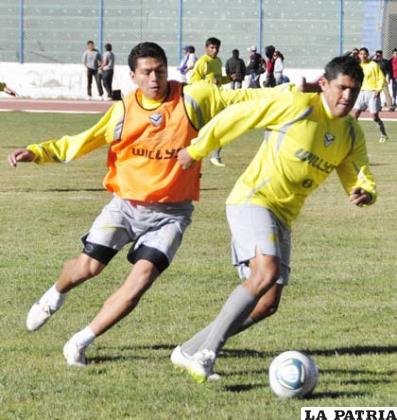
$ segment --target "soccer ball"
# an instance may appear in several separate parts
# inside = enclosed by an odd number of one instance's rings
[[[303,397],[309,395],[314,389],[316,385],[318,377],[318,370],[316,365],[312,359],[307,355],[301,352],[295,351],[286,351],[275,357],[271,363],[269,370],[269,381],[271,389],[278,397],[283,398]]]

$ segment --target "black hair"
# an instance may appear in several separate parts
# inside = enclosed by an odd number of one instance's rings
[[[284,61],[284,57],[282,53],[278,50],[275,50],[275,52],[278,56],[279,57],[280,57],[282,61]]]
[[[218,39],[214,37],[211,37],[207,39],[205,45],[207,48],[210,45],[215,45],[219,47],[220,47],[221,43],[222,42]]]
[[[158,59],[158,60],[163,62],[166,67],[167,65],[167,58],[165,52],[158,44],[151,42],[143,42],[136,45],[131,51],[128,57],[128,64],[131,71],[135,71],[137,64],[137,60],[140,58],[145,58],[149,57]]]
[[[276,49],[275,48],[273,45],[269,45],[265,47],[265,55],[269,60],[272,59],[274,53]]]
[[[237,49],[233,49],[232,52],[232,56],[238,58],[239,56],[239,50]]]
[[[193,46],[188,46],[188,49],[189,53],[195,53],[195,47]]]
[[[368,54],[369,54],[369,50],[365,47],[361,47],[359,51],[364,51]]]
[[[104,45],[106,51],[111,51],[112,49],[112,45],[110,43],[106,43],[105,46]]]
[[[329,81],[336,79],[340,74],[346,75],[350,77],[361,85],[363,81],[364,77],[364,73],[360,64],[354,57],[348,56],[341,56],[333,58],[326,66],[324,73],[324,77]]]

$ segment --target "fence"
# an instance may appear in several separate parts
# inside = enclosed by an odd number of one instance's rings
[[[397,4],[396,0],[83,0],[0,0],[0,61],[26,63],[80,63],[87,39],[93,39],[101,51],[105,42],[111,42],[119,64],[126,64],[129,51],[136,44],[142,41],[156,41],[165,48],[171,66],[179,62],[182,46],[187,44],[196,46],[197,55],[202,55],[205,39],[212,35],[222,40],[220,57],[225,61],[230,55],[233,48],[239,49],[243,58],[247,57],[247,47],[256,44],[261,50],[266,45],[273,44],[284,54],[287,66],[298,68],[321,68],[330,58],[354,47],[366,46],[372,51],[385,45],[384,21],[391,22],[386,32],[391,45],[395,36],[396,15],[391,12],[386,15]]]

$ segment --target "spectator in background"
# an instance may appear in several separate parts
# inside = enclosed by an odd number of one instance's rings
[[[260,76],[264,71],[262,55],[257,52],[257,47],[254,45],[248,49],[249,53],[249,59],[247,63],[246,69],[246,73],[249,77],[248,88],[260,88],[259,80]]]
[[[105,53],[100,67],[103,73],[102,75],[103,85],[107,93],[107,100],[112,100],[112,84],[114,72],[115,56],[112,50],[112,45],[108,42],[105,46]]]
[[[195,47],[193,46],[185,46],[183,50],[184,51],[184,55],[182,59],[178,68],[178,70],[181,76],[181,81],[184,82],[188,82],[192,73],[192,71],[197,60],[197,58],[195,54]]]
[[[274,72],[275,84],[278,85],[282,84],[284,81],[283,75],[284,65],[284,57],[282,53],[280,51],[276,50],[273,55],[274,63]]]
[[[392,52],[392,57],[389,62],[390,62],[391,79],[392,83],[392,109],[395,110],[397,106],[396,98],[397,96],[397,50],[395,47]]]
[[[7,94],[15,97],[17,96],[16,92],[7,86],[6,83],[2,82],[0,82],[0,92],[3,92]]]
[[[359,50],[358,48],[354,48],[350,51],[349,55],[358,60],[359,60]]]
[[[274,59],[275,47],[272,45],[270,45],[265,48],[265,55],[264,62],[265,60],[266,73],[265,80],[263,84],[264,87],[274,87],[276,84],[274,74]]]
[[[232,56],[227,60],[225,68],[227,76],[231,79],[231,89],[238,89],[242,87],[242,82],[245,76],[246,68],[244,61],[239,57],[239,50],[235,49],[232,52]]]
[[[82,60],[84,65],[87,69],[87,93],[88,99],[92,100],[92,79],[95,78],[97,88],[100,99],[103,100],[103,91],[99,72],[99,68],[101,64],[101,55],[97,49],[95,49],[95,43],[90,39],[87,43],[87,48],[83,55],[83,59]]]
[[[388,138],[383,121],[380,119],[379,112],[381,108],[380,99],[380,94],[386,82],[385,78],[378,64],[369,58],[369,52],[367,48],[362,47],[359,52],[360,64],[364,73],[364,78],[359,95],[353,108],[353,114],[356,119],[358,119],[362,111],[368,110],[372,116],[373,120],[378,126],[380,133],[379,142],[382,143],[386,142]]]
[[[383,92],[388,112],[392,109],[392,100],[389,89],[389,82],[391,79],[391,70],[390,61],[384,58],[383,55],[383,51],[378,49],[372,59],[379,65],[385,77],[385,84],[382,91]]]
[[[221,45],[221,41],[215,37],[211,37],[206,40],[205,47],[205,54],[198,59],[194,67],[188,83],[193,83],[202,80],[204,80],[208,82],[219,86],[230,82],[229,76],[222,76],[222,63],[218,55]],[[222,162],[221,155],[221,148],[214,150],[210,161],[214,166],[223,167],[226,165]]]

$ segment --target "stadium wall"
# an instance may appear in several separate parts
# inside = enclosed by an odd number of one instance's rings
[[[4,81],[22,97],[41,99],[86,99],[86,70],[84,66],[79,64],[54,64],[32,63],[21,64],[15,63],[1,63],[0,70],[0,80]],[[120,89],[124,95],[134,88],[134,86],[131,80],[128,66],[117,66],[115,69],[113,89]],[[321,69],[288,69],[285,73],[293,83],[299,83],[302,76],[306,76],[307,80],[312,80],[321,74]],[[179,80],[177,68],[172,66],[169,69],[169,79]],[[93,98],[96,99],[96,86],[93,82]]]

